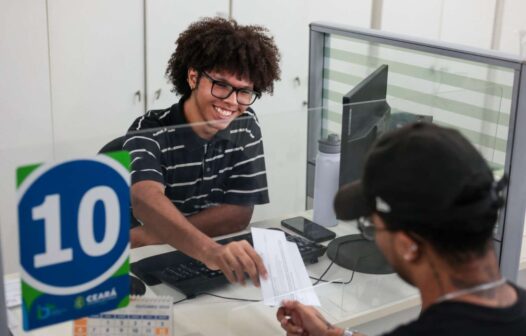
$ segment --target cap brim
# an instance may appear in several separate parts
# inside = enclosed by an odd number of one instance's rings
[[[370,215],[371,214],[371,210],[367,203],[366,199],[364,195],[361,181],[360,180],[342,186],[337,193],[334,200],[334,207],[337,218],[344,220],[353,220]]]

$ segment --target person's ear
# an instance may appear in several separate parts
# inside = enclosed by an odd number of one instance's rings
[[[410,236],[406,233],[402,231],[394,232],[395,238],[395,250],[398,255],[404,260],[408,262],[412,262],[416,261],[419,257],[421,252],[418,243]]]
[[[197,83],[199,75],[199,74],[197,70],[193,68],[189,68],[188,71],[187,75],[187,79],[190,89],[193,90],[197,87]]]

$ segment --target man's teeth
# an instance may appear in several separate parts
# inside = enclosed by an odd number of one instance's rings
[[[232,115],[232,111],[223,109],[219,107],[215,107],[216,111],[221,115],[224,116],[228,116]]]

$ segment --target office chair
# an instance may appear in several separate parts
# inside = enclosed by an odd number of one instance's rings
[[[99,150],[98,154],[102,154],[115,151],[119,151],[123,149],[123,145],[125,140],[125,136],[121,136],[114,139],[109,142],[105,145]],[[145,284],[141,280],[130,274],[130,295],[143,295],[146,290]],[[133,212],[130,206],[130,217],[131,221],[130,225],[130,229],[141,225],[137,219],[133,216]]]
[[[115,151],[119,151],[123,150],[123,145],[125,140],[125,136],[121,136],[112,140],[106,144],[99,150],[98,154],[102,154]],[[132,209],[130,207],[130,219],[131,217],[130,229],[141,225],[140,223],[133,215]]]
[[[98,154],[101,154],[114,151],[119,151],[123,149],[124,139],[125,141],[125,136],[121,136],[119,137],[114,139],[106,144],[99,150]]]

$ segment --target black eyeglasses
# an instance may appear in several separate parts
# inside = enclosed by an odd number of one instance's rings
[[[221,99],[225,99],[229,97],[233,92],[236,92],[236,99],[238,104],[246,106],[253,104],[255,100],[261,97],[261,93],[260,92],[244,88],[236,88],[226,82],[214,79],[210,75],[203,71],[202,73],[206,78],[210,80],[212,84],[211,91],[212,96]]]
[[[362,217],[358,219],[358,228],[361,234],[366,240],[373,241],[375,240],[376,232],[379,231],[391,231],[387,228],[376,228],[372,222],[371,221],[369,217]]]

